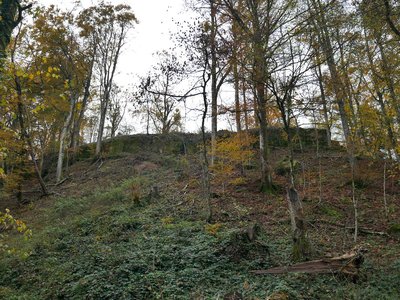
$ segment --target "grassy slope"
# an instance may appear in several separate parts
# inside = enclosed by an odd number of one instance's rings
[[[372,235],[360,236],[361,242],[368,245],[369,249],[359,282],[355,284],[337,276],[296,274],[276,276],[256,276],[249,274],[250,270],[290,263],[290,229],[283,192],[267,198],[256,191],[255,174],[249,173],[247,183],[238,187],[228,186],[222,191],[214,187],[222,197],[212,200],[217,227],[207,227],[204,221],[206,210],[201,194],[198,163],[177,157],[131,156],[105,161],[100,169],[90,167],[89,163],[79,163],[70,170],[71,179],[57,190],[62,196],[47,199],[25,208],[20,215],[34,231],[31,241],[23,242],[16,236],[10,241],[13,246],[31,254],[26,260],[7,255],[0,259],[0,298],[9,299],[220,299],[229,292],[240,292],[245,299],[332,299],[399,299],[400,265],[398,240]],[[339,153],[327,153],[323,161],[324,189],[330,196],[318,205],[316,184],[312,180],[316,172],[311,153],[302,159],[305,163],[305,171],[302,176],[308,197],[305,206],[307,218],[314,221],[320,219],[351,224],[351,205],[348,201],[348,188],[344,179],[345,162],[336,180],[329,172],[332,159],[337,163]],[[310,229],[310,236],[318,257],[327,251],[340,253],[352,247],[351,234],[340,228],[328,227],[314,222]],[[360,193],[363,225],[380,230],[383,226],[374,201],[367,201],[371,191],[363,189]],[[254,221],[260,222],[264,227],[256,244],[235,239],[239,229]],[[161,199],[149,199],[148,194],[154,182],[158,182],[161,192]],[[391,207],[394,217],[398,214],[398,205],[392,200]],[[140,205],[132,199],[139,189],[141,196]],[[275,181],[283,183],[285,179],[277,177]],[[371,213],[377,216],[368,223]],[[376,189],[373,183],[369,183],[371,190]],[[282,153],[276,152],[278,158]]]

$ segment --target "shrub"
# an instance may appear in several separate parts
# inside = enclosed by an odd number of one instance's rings
[[[248,164],[254,158],[255,151],[253,146],[257,138],[246,133],[242,132],[241,133],[237,133],[225,138],[218,139],[216,144],[215,159],[215,164],[209,168],[213,174],[213,179],[216,184],[236,183],[235,179],[240,178],[244,176],[244,165]],[[244,181],[238,180],[242,183]]]
[[[26,240],[32,236],[32,232],[26,225],[23,221],[16,219],[10,214],[10,210],[6,209],[5,213],[0,213],[0,252],[6,252],[10,254],[13,253],[17,253],[19,249],[10,248],[6,241],[6,235],[2,233],[10,230],[14,230],[23,235]],[[21,253],[25,256],[29,255],[26,253]]]

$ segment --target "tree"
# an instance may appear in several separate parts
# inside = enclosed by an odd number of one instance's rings
[[[13,30],[15,29],[22,20],[23,12],[28,9],[33,5],[31,4],[23,6],[19,0],[1,0],[0,3],[0,73],[2,72],[3,62],[6,57],[6,49],[10,42]],[[4,172],[3,168],[0,168],[0,174],[3,174]]]
[[[291,29],[287,27],[297,15],[295,8],[295,1],[279,1],[275,0],[263,1],[256,0],[244,1],[224,0],[223,2],[228,13],[241,27],[246,34],[249,46],[251,65],[250,73],[255,101],[255,107],[257,119],[259,127],[260,152],[261,174],[261,189],[267,191],[273,190],[272,173],[269,161],[269,150],[267,140],[267,129],[268,125],[267,112],[267,104],[268,96],[265,92],[271,69],[271,58],[275,52],[285,40],[289,39],[293,34]],[[285,31],[288,35],[274,35],[280,31]]]
[[[84,101],[87,101],[87,95],[85,86],[85,82],[87,83],[87,75],[91,76],[91,61],[85,56],[88,54],[83,47],[76,32],[76,20],[72,13],[67,12],[63,12],[51,5],[49,8],[40,10],[36,15],[33,28],[31,34],[33,41],[30,46],[36,53],[36,64],[39,68],[42,65],[47,65],[49,70],[56,66],[60,71],[59,82],[59,90],[58,99],[62,94],[62,115],[63,121],[58,143],[58,158],[56,174],[56,181],[58,182],[62,179],[62,175],[65,151],[70,130],[74,122],[74,117],[78,111],[78,102],[81,95],[84,94]],[[41,60],[45,58],[45,63]]]
[[[122,48],[125,42],[127,32],[137,20],[135,16],[132,12],[130,6],[126,5],[111,5],[100,1],[100,4],[91,7],[82,11],[79,17],[79,25],[81,28],[81,35],[85,37],[89,38],[95,42],[97,51],[96,56],[96,70],[99,81],[100,89],[100,117],[96,147],[96,155],[100,155],[107,111],[109,106],[111,93],[118,62]]]
[[[175,55],[167,52],[158,53],[161,61],[154,67],[152,72],[147,77],[142,79],[140,90],[139,104],[146,105],[146,108],[148,116],[152,121],[155,129],[157,133],[166,134],[172,131],[177,130],[181,127],[181,117],[179,108],[177,106],[188,97],[188,92],[182,95],[179,95],[179,85],[182,81],[184,77],[184,72],[186,67],[186,63],[181,63]]]
[[[117,131],[120,124],[123,119],[129,99],[127,99],[128,95],[127,91],[122,91],[118,86],[114,84],[111,92],[109,106],[109,110],[108,119],[110,123],[111,138],[115,137]]]
[[[311,22],[314,29],[318,36],[318,40],[321,44],[321,48],[328,66],[331,78],[333,88],[336,98],[336,102],[338,106],[343,130],[347,148],[350,152],[354,152],[354,148],[349,123],[349,118],[346,109],[346,95],[345,84],[339,73],[337,63],[335,60],[334,49],[332,43],[332,31],[328,27],[329,23],[326,18],[326,10],[329,8],[319,0],[311,0],[309,8]]]
[[[227,77],[231,71],[231,67],[229,61],[229,55],[230,47],[226,40],[227,36],[224,33],[224,21],[220,10],[221,6],[221,0],[203,0],[197,3],[192,7],[195,11],[199,12],[201,16],[201,20],[199,24],[202,28],[204,40],[209,51],[209,59],[208,70],[210,73],[210,84],[211,128],[211,165],[214,164],[218,126],[218,99],[222,86],[225,82]]]
[[[296,91],[302,86],[304,86],[307,79],[305,75],[309,70],[313,68],[310,48],[306,48],[304,44],[298,41],[291,40],[287,43],[283,44],[280,49],[281,55],[275,62],[277,72],[272,73],[269,79],[268,88],[272,94],[280,112],[284,131],[287,137],[289,154],[289,186],[287,191],[287,195],[292,226],[293,236],[293,258],[296,260],[309,258],[310,252],[310,245],[307,237],[305,220],[302,206],[302,202],[298,194],[296,187],[293,136],[293,127],[292,122],[295,117],[294,110],[296,109],[295,100]]]
[[[26,5],[22,5],[20,0],[1,0],[0,3],[0,66],[2,65],[2,61],[6,56],[6,48],[10,42],[13,30],[15,29],[22,20],[23,12],[32,7],[32,4]]]
[[[32,234],[32,230],[28,228],[24,222],[20,220],[15,218],[11,215],[10,210],[6,209],[5,213],[1,212],[0,213],[0,232],[1,232],[8,230],[12,230],[17,232],[23,235],[25,239],[31,238]],[[4,243],[5,237],[2,233],[0,235],[0,253],[3,252],[14,253],[18,251],[18,249],[10,249],[10,247],[5,241]],[[29,254],[27,253],[21,253],[25,256],[29,256]]]
[[[17,48],[19,47],[24,33],[20,27],[16,36],[11,46],[11,62],[6,66],[7,73],[4,73],[3,79],[7,80],[11,91],[6,91],[3,99],[7,99],[13,113],[12,118],[19,124],[19,134],[24,145],[20,154],[29,156],[34,168],[35,173],[39,182],[43,195],[48,195],[49,193],[45,183],[42,178],[35,149],[34,141],[32,137],[32,124],[26,106],[35,101],[30,96],[29,89],[28,87],[32,88],[33,79],[36,78],[34,74],[30,73],[29,65],[18,65],[16,57]],[[15,125],[12,125],[13,129],[17,130]]]
[[[391,1],[389,0],[383,0],[384,5],[385,9],[385,18],[387,23],[392,31],[400,38],[400,29],[397,27],[392,18],[392,10],[393,12]]]

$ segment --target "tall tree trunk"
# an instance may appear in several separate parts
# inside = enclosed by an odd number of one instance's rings
[[[233,67],[234,84],[235,94],[235,111],[236,129],[239,133],[242,129],[241,120],[241,116],[240,97],[240,86],[238,70],[238,66],[236,58],[235,59]]]
[[[240,97],[240,82],[238,69],[239,69],[238,63],[239,59],[238,54],[239,56],[238,49],[239,41],[237,35],[237,33],[239,29],[239,27],[236,20],[233,20],[232,28],[233,38],[233,62],[232,60],[233,68],[234,89],[235,91],[235,111],[236,129],[238,133],[242,130],[241,118]]]
[[[208,105],[209,105],[207,97],[207,86],[211,77],[210,74],[207,74],[208,56],[207,49],[205,52],[205,63],[204,67],[202,71],[202,94],[204,109],[202,115],[201,131],[202,133],[202,158],[203,180],[203,186],[204,198],[206,199],[208,211],[206,220],[209,224],[212,221],[213,215],[211,199],[211,187],[209,167],[209,163],[207,151],[207,141],[205,125],[206,120],[208,112]]]
[[[331,139],[332,141],[331,134],[331,129],[328,112],[327,104],[327,100],[325,92],[325,88],[324,86],[322,73],[321,66],[322,65],[318,64],[317,71],[317,75],[321,96],[321,100],[323,108],[323,114],[325,126],[326,135],[327,139],[327,145],[329,149],[331,146]]]
[[[67,136],[72,120],[73,115],[75,108],[75,95],[73,92],[70,98],[70,102],[69,111],[64,123],[59,139],[59,148],[57,164],[56,175],[56,182],[60,182],[62,175],[63,165],[65,150],[65,140]]]
[[[217,57],[216,40],[217,30],[216,9],[216,5],[215,0],[210,0],[210,15],[211,13],[210,39],[211,66],[210,74],[211,72],[211,122],[212,120],[211,129],[211,165],[213,165],[215,160],[216,143],[217,131],[218,130],[217,125],[218,108],[217,103],[218,98],[217,83]]]
[[[106,117],[108,102],[109,101],[105,100],[103,102],[102,100],[100,111],[100,116],[98,132],[96,146],[96,150],[95,154],[98,155],[101,153],[102,149],[102,143]]]
[[[84,100],[83,99],[81,110],[80,110],[78,115],[75,119],[73,123],[73,127],[71,135],[71,139],[70,148],[76,151],[76,150],[80,144],[80,133],[82,121],[83,120],[86,108],[86,104]]]
[[[245,129],[247,133],[249,129],[249,122],[248,107],[246,93],[247,92],[246,87],[245,79],[242,79],[242,88],[243,106],[244,113]]]
[[[260,29],[259,25],[256,21],[254,25],[255,31],[253,39],[254,53],[253,73],[255,85],[255,102],[257,106],[256,112],[259,125],[260,158],[261,168],[261,182],[262,184],[261,189],[264,191],[273,191],[272,174],[269,162],[269,150],[267,140],[267,128],[268,124],[266,110],[266,97],[264,85],[266,74],[266,64],[263,53],[262,33]]]

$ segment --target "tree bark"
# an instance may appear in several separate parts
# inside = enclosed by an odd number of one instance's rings
[[[56,173],[56,181],[57,183],[61,181],[63,166],[64,157],[65,151],[65,140],[67,136],[69,128],[71,124],[73,115],[75,108],[75,96],[73,93],[70,97],[70,102],[69,111],[64,123],[59,139],[59,148],[57,164]]]
[[[218,109],[217,102],[218,98],[217,83],[217,59],[216,38],[217,30],[216,9],[216,5],[215,0],[210,0],[210,16],[211,20],[210,31],[210,45],[211,63],[211,67],[210,71],[211,75],[211,122],[212,120],[211,129],[211,165],[214,165],[216,148],[217,124]]]
[[[272,176],[268,158],[269,160],[269,150],[267,140],[267,129],[268,123],[266,111],[266,97],[264,84],[266,73],[266,63],[263,54],[262,33],[257,22],[252,26],[255,26],[254,43],[255,52],[253,69],[254,67],[255,94],[255,98],[257,106],[256,112],[259,125],[260,158],[261,166],[261,179],[262,185],[261,189],[265,191],[270,191],[273,189]]]
[[[293,236],[293,242],[294,242],[292,255],[294,260],[300,260],[308,258],[310,254],[310,245],[306,233],[306,229],[304,217],[303,210],[298,194],[297,190],[292,187],[288,189],[287,198],[289,206]]]
[[[22,20],[22,12],[30,8],[32,4],[22,7],[18,0],[2,0],[0,3],[0,66],[2,66],[1,60],[6,57],[6,49],[11,39],[12,32],[15,28]]]
[[[242,79],[242,89],[243,105],[244,115],[245,127],[246,133],[249,129],[249,122],[248,107],[246,93],[247,92],[246,87],[245,79]]]
[[[103,136],[105,124],[106,114],[107,112],[108,100],[104,99],[101,104],[100,113],[100,117],[98,131],[96,146],[96,155],[99,155],[102,149],[101,147],[102,145]]]
[[[325,92],[325,88],[324,86],[322,73],[321,66],[319,63],[317,69],[318,74],[317,77],[321,95],[321,100],[323,108],[323,115],[325,124],[325,128],[327,140],[327,145],[329,149],[331,146],[331,139],[332,141],[331,134],[331,129],[328,112],[327,104],[327,100]]]
[[[238,27],[237,23],[234,19],[233,22],[232,26],[233,40],[233,62],[232,60],[233,68],[234,89],[235,91],[235,111],[236,129],[239,133],[242,129],[241,119],[240,96],[240,82],[238,68],[239,68],[238,63],[239,58],[238,55],[239,55],[238,50],[239,41],[237,35]]]
[[[237,132],[238,132],[242,131],[241,118],[240,96],[240,86],[239,81],[238,68],[237,61],[235,61],[233,67],[234,84],[235,94],[235,112],[236,128]]]
[[[400,38],[400,31],[396,26],[391,18],[392,12],[392,8],[390,4],[390,0],[383,0],[385,8],[385,15],[386,21],[393,32],[394,33]]]

